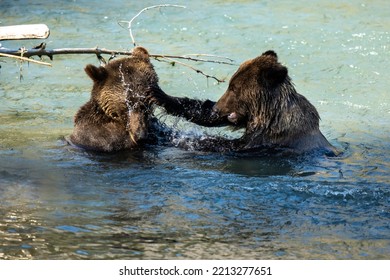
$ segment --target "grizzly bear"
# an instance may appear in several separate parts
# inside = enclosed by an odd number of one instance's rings
[[[149,101],[164,107],[167,113],[183,117],[192,122],[205,126],[224,126],[229,125],[239,128],[246,128],[241,138],[228,140],[220,137],[201,138],[195,147],[202,150],[225,151],[267,150],[300,153],[317,150],[322,150],[331,154],[337,154],[336,149],[328,142],[319,129],[319,115],[315,107],[303,96],[297,92],[288,74],[287,68],[278,62],[277,54],[270,50],[255,58],[244,62],[239,67],[230,80],[227,90],[217,102],[207,100],[203,101],[186,98],[173,97],[166,94],[159,88],[154,88]]]
[[[144,102],[146,94],[148,94],[150,87],[158,88],[158,78],[153,66],[150,61],[148,51],[141,47],[137,47],[132,50],[132,55],[124,58],[114,59],[104,66],[97,67],[90,64],[85,67],[85,71],[89,77],[93,80],[93,85],[90,100],[79,109],[74,118],[74,128],[73,132],[66,140],[71,144],[89,150],[109,152],[135,148],[148,138],[148,133],[151,121],[150,106]]]

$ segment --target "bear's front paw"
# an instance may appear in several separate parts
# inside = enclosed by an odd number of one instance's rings
[[[169,98],[169,96],[157,86],[149,86],[147,90],[145,95],[146,101],[149,104],[156,104],[162,106],[167,103],[167,101]]]

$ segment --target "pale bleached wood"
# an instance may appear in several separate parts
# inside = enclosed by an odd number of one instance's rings
[[[45,62],[39,61],[32,59],[20,56],[11,55],[7,54],[0,53],[0,56],[7,57],[15,59],[20,59],[18,60],[26,61],[42,65],[49,66],[53,66],[49,63],[47,63]]]
[[[50,31],[46,24],[29,24],[27,25],[2,26],[0,28],[0,40],[10,40],[31,39],[45,39],[49,37],[50,33]]]

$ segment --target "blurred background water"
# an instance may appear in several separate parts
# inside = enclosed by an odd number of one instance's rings
[[[185,151],[171,147],[156,147],[136,152],[125,152],[112,155],[93,154],[68,148],[60,139],[72,131],[74,114],[89,98],[92,83],[83,70],[87,63],[99,65],[95,55],[55,55],[52,68],[0,58],[0,259],[241,259],[245,258],[282,259],[390,259],[390,123],[390,101],[388,77],[390,42],[390,3],[384,0],[318,1],[215,1],[171,1],[186,7],[146,11],[133,23],[133,31],[137,42],[154,54],[169,54],[210,53],[229,57],[235,60],[236,66],[198,63],[193,65],[212,75],[229,79],[241,62],[259,55],[269,49],[275,50],[286,66],[298,90],[316,106],[322,118],[321,129],[331,143],[345,151],[341,158],[273,158],[253,156],[233,156]],[[46,41],[48,49],[68,47],[100,47],[122,50],[132,49],[128,31],[119,26],[118,21],[129,20],[144,7],[168,2],[160,1],[92,1],[88,0],[54,1],[0,0],[0,25],[44,23],[50,27],[51,35]],[[217,100],[226,89],[227,83],[218,84],[186,68],[153,61],[163,89],[172,95]],[[214,133],[231,136],[232,132],[225,128],[209,130],[180,120],[161,115],[169,124],[192,134]],[[33,47],[42,41],[1,41],[2,46],[9,48]]]

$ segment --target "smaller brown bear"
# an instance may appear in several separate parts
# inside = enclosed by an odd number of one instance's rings
[[[164,107],[167,113],[183,117],[195,123],[205,126],[218,126],[229,125],[246,128],[241,138],[231,140],[218,137],[200,139],[195,146],[196,149],[224,152],[229,151],[266,150],[299,153],[317,150],[322,150],[330,154],[337,154],[336,149],[328,142],[319,129],[319,115],[315,107],[303,96],[296,91],[290,78],[286,67],[279,63],[277,55],[274,51],[270,50],[255,58],[242,63],[230,80],[227,90],[217,103],[209,100],[203,101],[186,98],[173,97],[166,94],[158,88],[153,91],[151,100],[157,104]]]
[[[73,132],[67,139],[68,142],[76,146],[89,150],[108,152],[134,148],[141,142],[147,138],[150,118],[150,107],[144,101],[150,87],[158,88],[158,77],[150,61],[148,51],[142,47],[137,47],[132,50],[132,55],[127,57],[113,60],[103,67],[97,67],[90,64],[86,66],[85,71],[89,77],[93,80],[93,86],[90,100],[79,109],[74,118],[74,128]]]

